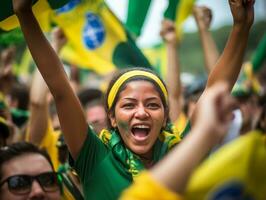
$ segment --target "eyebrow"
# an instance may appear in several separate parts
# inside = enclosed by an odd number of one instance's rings
[[[154,96],[153,97],[149,97],[145,99],[145,101],[156,100],[162,100],[158,97]],[[137,101],[137,99],[132,97],[124,97],[120,100],[126,100]]]

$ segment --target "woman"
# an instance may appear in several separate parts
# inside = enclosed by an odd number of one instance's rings
[[[167,99],[168,95],[163,83],[157,76],[152,73],[141,70],[129,71],[119,77],[111,87],[110,92],[107,96],[108,108],[108,115],[112,129],[112,136],[107,146],[102,143],[87,125],[85,117],[80,104],[76,96],[72,90],[62,65],[58,57],[44,36],[31,10],[31,0],[20,1],[18,0],[13,0],[13,8],[18,18],[28,46],[39,70],[44,78],[55,100],[62,130],[71,155],[75,161],[75,165],[82,182],[85,196],[88,199],[117,199],[123,189],[131,183],[133,178],[143,166],[148,167],[152,165],[165,154],[171,145],[178,142],[180,138],[176,138],[166,132],[161,130],[166,126],[168,109]],[[234,26],[224,52],[210,75],[207,87],[211,86],[218,81],[225,81],[231,89],[236,80],[241,66],[250,27],[253,21],[253,10],[252,2],[248,2],[248,6],[244,6],[241,0],[236,1],[229,1],[234,19]],[[164,143],[159,141],[158,136],[163,139]],[[125,82],[132,78],[133,81]]]

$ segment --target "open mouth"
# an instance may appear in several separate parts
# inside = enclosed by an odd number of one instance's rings
[[[138,140],[142,140],[146,139],[149,134],[150,131],[150,127],[146,125],[135,125],[131,130],[132,133],[135,139],[136,138]]]

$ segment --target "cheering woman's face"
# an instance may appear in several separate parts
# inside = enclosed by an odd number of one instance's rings
[[[115,107],[114,115],[110,117],[112,126],[118,128],[121,136],[126,146],[135,153],[149,158],[152,154],[152,148],[162,128],[166,123],[166,116],[164,107],[162,101],[158,92],[155,87],[152,83],[148,81],[139,80],[137,81],[132,81],[127,84],[124,90],[120,92]]]

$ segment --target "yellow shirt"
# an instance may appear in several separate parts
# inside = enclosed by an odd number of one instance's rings
[[[122,193],[120,200],[151,200],[155,199],[170,200],[182,200],[183,198],[177,194],[171,191],[153,179],[149,172],[146,171],[141,173],[139,177],[136,178],[134,183],[127,189]]]
[[[59,137],[60,136],[60,132],[58,131],[54,131],[54,130],[50,121],[49,119],[48,124],[48,126],[45,134],[41,142],[40,143],[39,147],[45,149],[49,155],[51,159],[55,170],[57,171],[58,168],[60,164],[58,157],[58,149],[56,145]],[[26,141],[29,141],[29,132],[27,132],[26,139]]]

